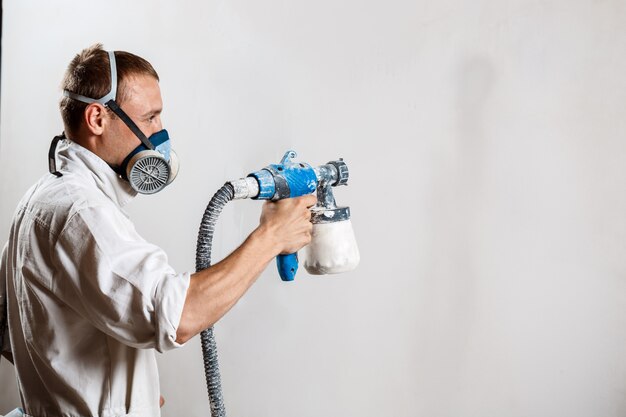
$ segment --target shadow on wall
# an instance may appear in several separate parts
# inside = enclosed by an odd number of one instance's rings
[[[456,100],[457,119],[456,124],[459,144],[466,150],[475,149],[473,153],[482,155],[481,142],[484,138],[485,133],[483,129],[485,109],[495,81],[495,73],[492,63],[487,58],[474,56],[460,63],[456,71],[455,78],[457,95]]]
[[[428,235],[434,237],[429,244],[430,252],[427,270],[433,292],[426,310],[434,313],[433,328],[428,330],[431,336],[427,349],[432,356],[443,354],[449,366],[439,381],[440,386],[432,388],[444,396],[451,389],[450,384],[464,384],[462,376],[466,361],[467,344],[474,328],[477,292],[483,272],[475,260],[481,259],[479,240],[480,224],[482,220],[480,203],[486,190],[486,158],[489,154],[488,109],[496,80],[495,70],[491,61],[483,56],[471,56],[458,61],[449,76],[454,89],[450,104],[453,119],[449,121],[451,129],[438,145],[436,171],[433,176],[432,204],[439,209],[433,211]]]

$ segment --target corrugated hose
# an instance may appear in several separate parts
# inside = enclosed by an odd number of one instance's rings
[[[234,199],[234,189],[230,183],[226,183],[214,195],[210,201],[203,215],[198,235],[196,255],[196,272],[206,269],[211,265],[211,256],[213,236],[217,220],[224,206],[229,202]],[[222,391],[216,344],[213,330],[213,326],[201,332],[201,340],[204,366],[211,412],[211,417],[225,417],[226,415]]]

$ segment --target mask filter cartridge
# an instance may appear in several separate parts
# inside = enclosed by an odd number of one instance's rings
[[[179,164],[177,155],[171,148],[168,134],[166,130],[161,130],[148,138],[154,149],[148,149],[143,143],[136,148],[125,160],[122,164],[122,171],[126,176],[132,188],[136,191],[143,194],[153,194],[161,190],[168,185],[174,180],[178,173]]]

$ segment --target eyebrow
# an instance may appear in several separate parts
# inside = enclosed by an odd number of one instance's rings
[[[162,112],[162,108],[159,109],[151,110],[142,115],[141,114],[141,118],[145,118],[152,115],[158,115]]]

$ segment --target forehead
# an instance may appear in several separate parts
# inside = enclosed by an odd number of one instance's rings
[[[158,110],[162,108],[162,100],[158,81],[154,77],[147,75],[131,75],[124,82],[124,95],[123,106],[127,112],[131,112],[135,111]]]

